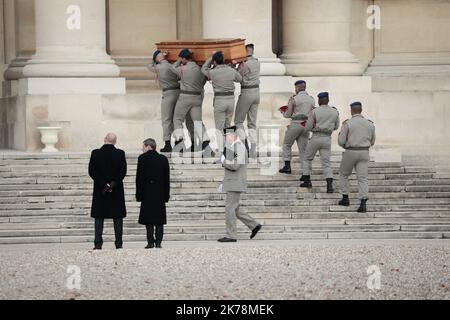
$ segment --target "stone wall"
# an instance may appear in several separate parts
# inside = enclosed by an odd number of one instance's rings
[[[36,126],[49,123],[63,126],[60,147],[64,150],[87,150],[101,142],[103,135],[108,131],[116,131],[121,138],[119,143],[126,149],[139,149],[141,140],[149,136],[156,137],[161,144],[160,105],[160,93],[154,80],[154,75],[145,67],[150,61],[155,42],[162,40],[191,39],[203,37],[242,36],[256,43],[257,53],[264,65],[265,76],[262,80],[262,100],[259,116],[260,124],[276,123],[283,127],[287,122],[276,112],[292,92],[294,80],[301,78],[307,79],[310,93],[315,95],[320,91],[329,91],[344,119],[349,115],[348,104],[354,100],[361,100],[365,106],[365,112],[378,126],[378,144],[404,146],[449,145],[450,99],[450,0],[343,0],[337,5],[335,0],[268,0],[243,2],[232,0],[225,4],[216,0],[107,0],[106,49],[120,68],[120,76],[127,78],[127,94],[107,92],[102,84],[92,85],[91,89],[100,91],[88,93],[84,92],[36,94],[25,89],[21,92],[16,80],[23,76],[23,67],[36,51],[35,2],[27,0],[0,0],[0,71],[5,71],[6,82],[2,80],[0,111],[0,148],[13,148],[33,151],[41,148]],[[370,4],[380,5],[382,26],[381,30],[371,30],[365,25],[369,16],[367,9]],[[204,106],[204,118],[208,128],[213,128],[212,96],[209,84]],[[93,80],[87,75],[82,87],[87,88]],[[227,23],[232,20],[237,28],[227,28]],[[287,68],[288,76],[282,76]]]

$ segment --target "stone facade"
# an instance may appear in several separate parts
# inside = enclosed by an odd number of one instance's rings
[[[286,124],[276,110],[289,98],[295,79],[303,78],[309,82],[308,92],[330,91],[332,104],[337,106],[344,118],[349,115],[348,104],[354,100],[360,100],[365,104],[366,114],[377,124],[379,145],[449,147],[450,136],[450,0],[254,0],[242,1],[196,0],[0,0],[0,69],[4,75],[1,86],[0,123],[0,148],[34,151],[42,149],[37,126],[52,125],[62,126],[59,149],[70,151],[87,150],[99,144],[107,131],[118,133],[120,147],[131,150],[138,149],[142,140],[150,135],[162,141],[159,106],[160,93],[152,73],[147,68],[156,41],[183,39],[242,37],[256,44],[256,54],[262,62],[262,102],[259,117],[259,124]],[[213,129],[212,100],[211,89],[208,85],[204,106],[204,117],[208,128]],[[373,12],[367,9],[374,5],[381,10],[381,29],[371,29],[366,25]],[[76,28],[76,11],[69,7],[74,5],[80,9],[80,29]]]

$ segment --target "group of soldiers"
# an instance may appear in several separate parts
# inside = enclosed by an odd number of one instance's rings
[[[162,91],[161,115],[165,145],[161,152],[183,152],[186,148],[183,126],[185,122],[192,142],[191,151],[202,150],[203,154],[215,155],[210,146],[210,140],[202,120],[202,107],[204,96],[204,87],[207,81],[211,81],[214,92],[214,114],[218,152],[218,162],[225,168],[224,181],[221,188],[226,194],[226,222],[227,236],[218,241],[223,242],[236,242],[236,219],[240,219],[250,230],[253,239],[263,226],[240,210],[240,197],[247,187],[247,175],[246,170],[248,158],[256,158],[257,137],[256,132],[257,114],[260,101],[260,62],[253,57],[254,44],[246,45],[247,57],[246,62],[226,64],[223,52],[213,52],[211,57],[200,67],[193,59],[193,53],[188,49],[181,50],[177,60],[173,65],[167,61],[166,54],[158,50],[153,53],[153,67]],[[330,160],[331,154],[331,134],[340,128],[340,119],[338,109],[329,105],[329,92],[323,92],[318,95],[318,107],[315,107],[315,100],[306,91],[306,81],[300,80],[295,83],[295,94],[290,99],[287,106],[280,109],[285,118],[290,118],[291,122],[287,128],[283,145],[283,159],[285,164],[280,173],[291,174],[292,145],[296,142],[298,146],[302,173],[300,180],[302,188],[312,188],[311,176],[313,159],[319,151],[324,175],[327,183],[327,193],[333,193],[333,173]],[[351,104],[352,118],[344,122],[338,139],[339,145],[345,149],[340,169],[340,185],[343,197],[338,205],[349,206],[349,177],[356,168],[361,203],[358,212],[367,212],[369,149],[375,142],[375,128],[373,123],[362,116],[362,103],[355,102]],[[241,93],[235,107],[235,83],[241,83]],[[175,144],[172,149],[171,137],[175,136]],[[248,130],[246,134],[244,123],[246,119]],[[234,116],[234,126],[231,126]]]
[[[247,55],[246,61],[239,64],[235,61],[230,64],[226,64],[223,52],[213,52],[211,57],[201,67],[194,61],[192,52],[188,49],[181,50],[177,61],[172,65],[166,59],[166,54],[158,50],[153,53],[153,66],[163,93],[161,107],[162,122],[165,145],[161,152],[183,152],[186,148],[183,126],[185,121],[191,140],[191,152],[197,151],[201,148],[204,156],[215,156],[210,146],[210,140],[202,120],[202,105],[204,97],[204,87],[207,81],[211,81],[214,92],[214,114],[218,155],[217,163],[221,163],[225,170],[225,174],[221,190],[226,193],[226,236],[218,240],[224,243],[237,241],[237,219],[243,222],[251,231],[251,240],[255,237],[263,226],[240,209],[240,202],[241,194],[247,190],[247,168],[248,156],[256,159],[256,131],[257,113],[260,100],[260,62],[253,56],[254,50],[254,45],[249,43],[246,47]],[[241,83],[241,93],[235,108],[235,83]],[[244,123],[247,118],[248,135],[245,131]],[[175,136],[175,144],[172,149],[171,136]],[[234,126],[231,126],[234,116]]]
[[[291,174],[292,147],[295,141],[298,147],[302,174],[301,179],[301,188],[312,188],[311,176],[312,168],[312,162],[319,151],[324,175],[327,183],[327,193],[333,193],[333,171],[331,167],[331,134],[340,128],[340,119],[338,110],[334,107],[329,105],[329,92],[323,92],[318,95],[318,107],[315,107],[315,100],[306,91],[306,81],[300,80],[295,83],[296,94],[290,98],[288,105],[280,109],[284,117],[292,119],[287,129],[283,146],[283,158],[285,165],[279,172],[285,174]],[[349,177],[355,168],[358,180],[359,196],[361,202],[357,212],[367,212],[368,188],[368,168],[370,159],[369,150],[375,143],[375,128],[374,123],[362,116],[362,102],[355,102],[350,105],[352,117],[343,123],[338,140],[339,145],[345,149],[340,168],[340,186],[343,197],[338,205],[349,206]]]
[[[213,155],[210,145],[210,140],[202,119],[202,105],[204,97],[204,87],[207,81],[211,81],[214,91],[214,113],[219,160],[223,153],[224,143],[223,130],[231,126],[235,112],[234,122],[252,157],[256,157],[256,131],[257,113],[260,95],[259,90],[260,64],[258,60],[253,57],[254,45],[249,43],[246,47],[247,53],[247,58],[245,62],[239,64],[234,61],[226,65],[223,52],[214,52],[201,68],[194,60],[192,52],[187,48],[180,51],[178,59],[174,64],[170,64],[166,58],[167,54],[158,50],[153,53],[153,67],[162,91],[161,115],[165,145],[161,152],[184,151],[186,148],[183,126],[185,122],[191,139],[191,151],[201,150]],[[241,94],[235,109],[235,83],[241,83]],[[247,117],[248,139],[243,126]],[[175,144],[172,149],[171,140],[172,134],[175,138]]]

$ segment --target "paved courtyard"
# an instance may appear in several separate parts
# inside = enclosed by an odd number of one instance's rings
[[[62,245],[0,246],[0,299],[210,299],[450,299],[450,241],[432,240],[363,241],[343,240],[339,241],[243,241],[237,244],[223,245],[213,242],[166,242],[163,249],[143,250],[143,243],[127,243],[124,250],[115,251],[112,244],[106,244],[102,252],[92,252],[90,244]]]

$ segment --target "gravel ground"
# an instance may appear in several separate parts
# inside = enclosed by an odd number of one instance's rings
[[[252,241],[223,245],[211,242],[195,243],[166,242],[163,249],[143,250],[143,244],[127,244],[124,250],[116,250],[105,244],[103,251],[89,252],[90,245],[14,246],[0,246],[0,299],[192,299],[196,300],[211,299],[414,299],[450,299],[450,241],[340,241],[311,241]],[[81,271],[81,287],[78,291],[67,289],[68,265],[77,265]],[[370,290],[367,285],[368,278],[367,269],[372,265],[377,266],[381,273],[381,290]]]

